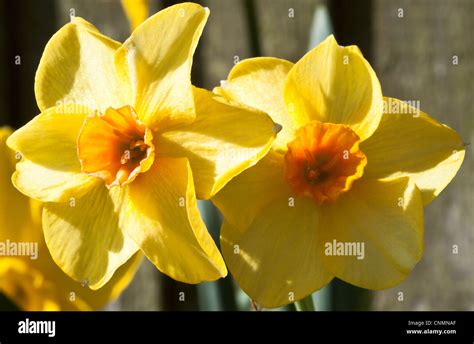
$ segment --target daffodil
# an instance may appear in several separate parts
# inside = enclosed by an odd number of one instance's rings
[[[138,253],[125,265],[118,269],[114,276],[104,287],[97,291],[90,290],[66,275],[55,263],[51,257],[45,243],[41,226],[41,203],[26,197],[16,190],[11,183],[11,176],[15,167],[15,153],[6,147],[6,139],[11,133],[11,129],[0,127],[0,248],[0,292],[4,294],[23,310],[33,311],[50,310],[88,310],[100,308],[118,296],[130,282],[142,259],[142,255]]]
[[[164,9],[143,22],[122,45],[103,35],[91,24],[80,18],[74,18],[57,32],[47,44],[36,73],[35,92],[41,114],[14,133],[8,140],[8,145],[22,157],[12,178],[14,185],[23,193],[45,203],[42,218],[46,243],[54,260],[69,276],[96,289],[104,285],[116,270],[140,249],[158,269],[176,280],[192,283],[217,279],[228,274],[222,257],[199,214],[195,198],[209,199],[234,176],[257,162],[269,150],[276,135],[275,125],[268,115],[258,110],[236,105],[211,92],[193,87],[189,81],[193,53],[209,13],[208,9],[195,4],[185,3]]]
[[[449,183],[460,167],[464,156],[463,142],[455,131],[431,118],[421,111],[397,99],[383,98],[380,85],[374,72],[356,46],[341,47],[331,35],[295,64],[280,59],[263,57],[245,60],[235,66],[226,80],[214,91],[230,99],[266,111],[283,127],[270,152],[255,166],[245,171],[229,183],[213,200],[225,217],[221,232],[221,245],[228,268],[246,293],[264,307],[275,307],[301,299],[324,286],[335,277],[360,287],[377,290],[392,287],[402,282],[423,255],[423,207],[433,200]]]

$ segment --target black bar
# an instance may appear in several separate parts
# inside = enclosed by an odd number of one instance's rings
[[[101,340],[111,343],[115,341],[124,342],[126,338],[134,338],[134,342],[150,341],[159,343],[168,338],[180,341],[186,337],[196,341],[218,340],[222,342],[232,338],[246,341],[261,336],[268,343],[271,337],[285,338],[286,334],[291,342],[338,343],[344,340],[354,343],[373,338],[375,343],[393,342],[408,343],[472,343],[474,332],[473,312],[198,312],[28,312],[1,312],[0,317],[0,340],[1,344],[14,343],[39,343],[86,342]],[[45,334],[19,334],[19,328],[36,330],[39,325],[31,321],[54,321],[54,336],[49,337],[46,323],[42,323]],[[406,332],[420,330],[419,334]],[[432,332],[441,330],[441,335]]]

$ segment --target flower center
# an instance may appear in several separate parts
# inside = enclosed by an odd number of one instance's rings
[[[103,179],[108,187],[117,186],[122,186],[129,183],[135,179],[137,175],[146,171],[152,166],[154,159],[154,149],[152,132],[140,122],[133,108],[128,106],[117,109],[109,108],[103,113],[95,113],[88,116],[79,135],[78,142],[78,154],[83,172]]]
[[[296,196],[310,197],[319,205],[333,202],[343,193],[350,189],[354,181],[362,176],[367,160],[365,155],[359,148],[360,139],[350,128],[344,125],[313,121],[298,129],[294,140],[288,143],[288,149],[284,158],[284,169],[285,177]]]

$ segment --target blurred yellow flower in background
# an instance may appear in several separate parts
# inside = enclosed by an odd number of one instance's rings
[[[135,30],[143,21],[145,21],[149,14],[149,5],[148,0],[121,0],[121,3],[130,24],[131,31]]]
[[[258,110],[236,105],[211,92],[193,87],[190,80],[192,57],[209,13],[208,9],[195,4],[185,3],[162,10],[142,23],[122,45],[103,35],[91,24],[80,18],[75,18],[56,33],[47,44],[38,68],[35,81],[35,94],[41,113],[8,138],[8,145],[23,156],[12,178],[14,185],[23,193],[35,199],[45,202],[42,219],[46,243],[55,262],[72,278],[87,284],[93,289],[101,288],[116,270],[140,249],[158,269],[176,280],[192,283],[217,279],[227,274],[226,266],[198,211],[196,197],[208,199],[218,191],[234,176],[257,162],[271,147],[277,131],[270,117]]]
[[[397,99],[383,98],[380,85],[374,71],[356,46],[341,47],[331,35],[295,64],[276,58],[255,58],[242,61],[233,68],[228,77],[215,92],[229,99],[267,112],[283,127],[270,152],[256,165],[233,179],[213,200],[225,217],[220,236],[223,254],[230,271],[243,289],[253,300],[266,307],[275,307],[299,300],[319,289],[336,277],[354,285],[375,290],[393,287],[404,280],[423,255],[423,207],[435,198],[455,176],[464,159],[464,147],[461,139],[455,131],[437,122],[421,111]]]
[[[41,227],[41,203],[26,197],[16,190],[11,183],[11,176],[15,167],[15,153],[6,147],[6,140],[12,131],[7,128],[0,128],[0,247],[0,292],[4,294],[21,309],[31,311],[54,310],[86,310],[99,309],[118,296],[127,286],[132,279],[142,259],[142,255],[138,253],[126,264],[116,271],[114,276],[104,287],[97,291],[86,288],[66,275],[55,263],[52,259],[45,244]]]

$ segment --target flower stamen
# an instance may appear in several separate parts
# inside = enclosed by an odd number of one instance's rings
[[[354,181],[362,176],[367,160],[364,154],[359,148],[360,139],[349,127],[338,124],[324,123],[313,121],[298,129],[294,140],[288,143],[288,150],[285,156],[285,176],[295,195],[311,197],[319,205],[333,202],[343,193],[350,189]]]
[[[86,120],[78,138],[78,154],[83,172],[104,179],[107,187],[122,186],[133,181],[138,174],[145,172],[150,168],[154,160],[154,149],[152,133],[138,118],[132,107],[127,106],[117,109],[108,108],[104,114],[92,114]]]

